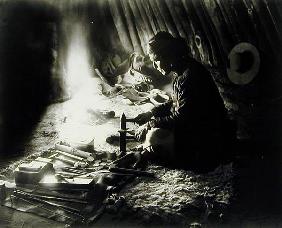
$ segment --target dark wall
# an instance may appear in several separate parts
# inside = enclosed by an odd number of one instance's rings
[[[11,154],[19,150],[16,146],[22,142],[39,119],[47,104],[51,93],[51,70],[54,59],[55,37],[54,33],[58,17],[57,11],[52,7],[42,3],[26,1],[9,1],[0,3],[0,62],[1,104],[0,146],[1,154]]]

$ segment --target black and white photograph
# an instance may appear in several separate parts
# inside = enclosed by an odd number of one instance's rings
[[[146,228],[151,227],[170,228],[174,227],[197,228],[243,228],[282,227],[282,0],[0,0],[0,228]]]

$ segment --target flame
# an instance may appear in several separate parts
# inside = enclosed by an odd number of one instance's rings
[[[64,69],[65,92],[66,90],[71,95],[71,99],[61,103],[49,106],[43,119],[43,123],[50,123],[50,117],[53,116],[52,125],[59,141],[73,142],[90,143],[95,137],[95,145],[105,141],[106,133],[112,128],[108,126],[97,126],[92,113],[97,113],[101,110],[107,110],[112,104],[110,100],[101,95],[100,86],[103,83],[99,77],[95,76],[95,71],[91,68],[89,47],[87,27],[81,22],[72,23],[72,31],[68,34],[69,38],[68,43],[67,56]]]
[[[56,128],[59,138],[74,141],[79,140],[87,135],[93,138],[93,133],[96,129],[92,126],[89,126],[88,120],[90,115],[88,110],[95,110],[103,108],[103,102],[101,101],[103,98],[100,93],[99,86],[101,81],[98,77],[94,77],[94,70],[91,66],[88,39],[88,33],[87,26],[81,22],[72,23],[72,30],[68,44],[68,48],[65,71],[66,90],[68,90],[71,95],[71,100],[64,103],[58,111],[57,116],[60,116],[64,118],[66,123],[57,125]]]
[[[73,29],[70,35],[68,54],[66,68],[66,75],[67,85],[73,97],[80,93],[89,92],[89,84],[92,77],[92,74],[90,60],[90,56],[87,41],[87,29],[81,24],[77,23],[73,25]]]

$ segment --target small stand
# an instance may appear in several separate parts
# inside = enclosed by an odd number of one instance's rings
[[[129,122],[135,122],[135,119],[129,119],[129,118],[127,119],[124,113],[121,115],[120,122],[120,131],[119,129],[120,137],[120,155],[122,156],[126,154],[126,141],[127,137],[126,134],[128,131],[128,129],[126,127],[126,123]]]

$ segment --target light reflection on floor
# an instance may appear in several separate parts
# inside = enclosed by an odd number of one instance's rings
[[[27,144],[27,149],[31,153],[38,151],[47,150],[52,147],[58,142],[63,141],[70,143],[87,144],[94,140],[95,148],[102,149],[116,149],[105,142],[107,136],[114,134],[118,136],[119,124],[119,118],[124,111],[126,116],[131,118],[148,108],[146,104],[141,106],[128,105],[124,102],[122,97],[117,97],[109,98],[103,95],[101,85],[102,81],[99,77],[95,76],[94,70],[90,65],[89,48],[87,42],[87,34],[85,28],[82,24],[77,23],[73,25],[73,30],[70,34],[67,62],[64,70],[65,90],[71,94],[71,99],[64,102],[50,105],[38,125],[34,132],[31,141]],[[115,118],[110,119],[105,117],[100,111],[115,111]],[[135,127],[132,123],[128,123],[129,128]],[[151,103],[150,108],[153,108]]]
[[[87,88],[80,91],[85,91],[78,94],[71,99],[62,103],[58,103],[50,105],[38,125],[33,134],[33,136],[27,147],[30,152],[46,150],[53,147],[57,142],[64,141],[69,143],[84,144],[89,143],[94,139],[95,148],[98,149],[107,150],[118,149],[118,147],[110,145],[105,141],[107,137],[113,134],[118,135],[119,126],[120,122],[119,118],[123,112],[128,117],[134,117],[148,107],[148,105],[136,106],[128,105],[123,102],[121,97],[117,97],[109,98],[101,94],[97,88],[100,82],[97,78],[91,78],[92,83],[87,83]],[[108,118],[100,111],[106,111],[115,111],[115,118]],[[128,123],[128,128],[136,128],[137,126],[131,123]],[[149,105],[151,108],[152,104]]]
[[[108,119],[103,115],[102,111],[113,111],[113,102],[109,99],[98,92],[93,92],[97,88],[93,88],[91,91],[91,86],[96,87],[96,84],[92,83],[93,84],[88,84],[88,88],[84,90],[80,93],[75,96],[70,100],[63,104],[62,103],[62,108],[58,110],[63,117],[64,121],[63,123],[56,126],[56,130],[58,133],[58,138],[64,140],[68,142],[80,142],[84,143],[91,142],[95,137],[95,145],[105,144],[105,139],[108,135],[116,133],[119,125],[119,118]],[[93,79],[94,82],[98,80]]]

